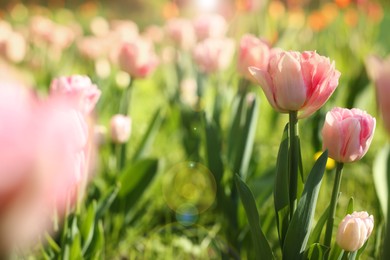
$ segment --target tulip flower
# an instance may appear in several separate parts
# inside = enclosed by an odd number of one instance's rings
[[[140,38],[130,43],[123,43],[119,53],[119,65],[122,70],[126,72],[131,76],[137,78],[144,78],[151,74],[154,70],[158,64],[158,58],[154,52],[152,44],[149,42]]]
[[[249,68],[250,72],[262,88],[269,102],[276,111],[283,113],[288,113],[292,111],[300,111],[299,118],[306,118],[316,111],[327,101],[338,85],[338,80],[340,76],[340,72],[335,69],[335,64],[327,58],[312,51],[306,51],[302,53],[290,51],[282,51],[274,54],[270,61],[268,70],[252,67]]]
[[[200,70],[205,73],[214,73],[221,70],[226,69],[230,65],[234,52],[234,44],[233,40],[227,38],[219,39],[209,38],[197,44],[193,52],[193,57]]]
[[[196,39],[196,37],[192,23],[188,20],[181,18],[174,18],[176,19],[169,20],[166,26],[166,30],[167,34],[173,41],[176,45],[185,50],[189,50],[195,43]]]
[[[365,155],[371,143],[376,125],[376,120],[364,111],[357,109],[345,109],[336,107],[327,113],[322,131],[323,141],[323,149],[328,149],[329,153],[329,157],[339,162],[345,163],[352,162],[359,160]]]
[[[390,97],[389,99],[390,93],[390,58],[384,59],[386,60],[381,60],[373,56],[367,57],[366,64],[367,69],[369,77],[374,81],[376,88],[376,97],[378,106],[381,116],[383,120],[384,126],[388,133],[390,133]]]
[[[268,45],[260,39],[253,35],[247,34],[242,37],[240,43],[238,57],[238,63],[237,68],[239,73],[247,79],[251,80],[255,80],[254,79],[248,69],[248,67],[255,67],[259,69],[266,70],[268,69],[269,60],[271,55],[270,49]]]
[[[84,188],[88,177],[89,158],[91,150],[89,133],[86,115],[79,110],[72,100],[63,96],[53,95],[43,100],[38,98],[28,89],[14,83],[8,83],[2,82],[0,86],[0,120],[5,127],[0,128],[0,176],[2,180],[0,187],[0,252],[5,253],[15,247],[24,247],[32,244],[46,231],[51,231],[53,213],[56,212],[60,218],[73,206]]]
[[[86,114],[91,113],[95,106],[101,94],[101,92],[96,85],[92,83],[89,77],[85,76],[75,75],[76,76],[64,77],[59,77],[53,80],[50,87],[52,95],[61,95],[69,97],[75,102],[79,110]]]
[[[198,40],[203,40],[207,38],[218,38],[222,37],[226,34],[227,28],[227,23],[224,17],[220,15],[216,14],[205,14],[198,16],[194,21],[194,27],[196,35]]]
[[[110,121],[111,138],[114,143],[122,144],[127,142],[128,141],[131,134],[131,119],[125,115],[117,114],[112,117]]]
[[[364,211],[362,212],[353,212],[352,214],[348,214],[340,223],[338,228],[338,232],[336,238],[337,243],[343,250],[351,252],[359,250],[364,244],[367,240],[371,234],[374,226],[374,220],[373,216],[368,214],[368,213]]]

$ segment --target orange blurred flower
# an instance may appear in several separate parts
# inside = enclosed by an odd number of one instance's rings
[[[352,0],[334,0],[335,3],[341,8],[345,8],[350,5],[351,1]]]
[[[344,18],[345,22],[348,26],[352,27],[356,26],[359,20],[359,16],[356,10],[354,9],[348,9],[345,14]]]
[[[327,23],[326,24],[326,19],[321,11],[313,11],[308,17],[308,24],[309,26],[312,30],[317,32],[322,30],[326,27]]]
[[[162,11],[163,17],[167,20],[169,20],[170,19],[178,16],[180,12],[178,7],[175,3],[171,2],[168,2],[163,5],[163,7]]]
[[[367,9],[366,11],[369,19],[374,22],[378,22],[377,23],[381,21],[383,17],[383,10],[382,6],[378,3],[369,2],[368,4],[367,2]]]
[[[323,5],[321,9],[322,14],[326,21],[326,22],[328,25],[334,21],[337,16],[338,16],[339,12],[337,5],[333,3],[327,3]]]
[[[269,3],[268,12],[272,18],[276,19],[276,20],[281,18],[285,13],[285,8],[284,4],[280,1],[273,1]]]

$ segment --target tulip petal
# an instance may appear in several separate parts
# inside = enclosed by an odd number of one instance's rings
[[[285,51],[285,55],[281,56],[280,60],[278,61],[277,68],[272,75],[272,79],[275,86],[278,86],[274,90],[277,98],[277,102],[278,106],[285,110],[290,111],[297,111],[301,109],[305,102],[307,93],[306,86],[303,79],[301,68],[301,66],[298,59],[291,54]]]
[[[328,71],[324,73],[324,77],[321,83],[314,91],[308,99],[306,103],[303,107],[301,112],[298,117],[300,118],[305,118],[311,115],[316,111],[323,106],[333,93],[337,87],[339,78],[341,74],[339,71],[335,70],[335,66],[333,62]]]
[[[284,113],[289,111],[279,108],[281,107],[278,107],[275,101],[273,90],[273,84],[270,76],[268,72],[255,67],[249,67],[248,69],[249,71],[253,77],[259,84],[263,90],[268,101],[271,105],[276,111]]]
[[[341,131],[339,128],[338,119],[334,117],[336,116],[336,115],[332,113],[328,113],[327,112],[324,126],[322,130],[323,142],[323,150],[328,149],[329,157],[337,161],[341,161],[340,154],[342,140]]]
[[[361,155],[362,157],[362,148],[360,142],[360,138],[361,126],[359,122],[356,118],[351,117],[344,120],[343,121],[341,126],[344,137],[344,141],[343,146],[341,150],[341,156],[343,161],[346,162],[351,162],[357,160]]]

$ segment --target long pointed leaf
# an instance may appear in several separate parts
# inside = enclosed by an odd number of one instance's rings
[[[311,233],[308,243],[310,245],[315,243],[319,243],[322,231],[327,221],[329,213],[329,206],[328,206],[323,213],[317,222],[316,225]]]
[[[249,225],[251,230],[252,238],[254,243],[254,247],[256,259],[274,259],[273,253],[271,248],[264,234],[261,229],[259,216],[255,200],[252,193],[246,184],[242,181],[238,175],[235,175],[235,182],[245,210],[248,220]]]
[[[214,177],[218,187],[221,181],[224,169],[223,170],[223,165],[221,155],[222,151],[221,150],[221,138],[218,134],[218,130],[217,125],[213,122],[209,122],[206,118],[206,116],[203,112],[202,120],[205,131],[206,143],[206,157],[207,165]]]
[[[310,234],[311,225],[313,221],[318,195],[328,156],[328,152],[326,150],[319,158],[314,165],[307,179],[301,198],[298,203],[297,209],[290,223],[283,248],[283,259],[289,259],[294,260],[302,258],[302,253],[305,251],[307,242]]]
[[[274,202],[276,217],[276,223],[277,223],[279,239],[281,247],[283,248],[284,241],[287,231],[289,223],[289,194],[288,171],[288,146],[289,148],[288,139],[288,125],[286,125],[283,134],[281,143],[279,148],[276,166],[276,172],[274,194]]]
[[[259,103],[254,94],[253,99],[248,104],[249,106],[247,110],[247,114],[245,120],[245,124],[241,136],[242,138],[240,144],[240,149],[237,155],[240,156],[239,162],[239,171],[243,179],[245,180],[247,176],[249,163],[252,153],[254,142],[257,124],[259,111]]]
[[[160,128],[161,124],[163,120],[163,115],[160,108],[158,109],[157,109],[152,118],[152,119],[149,124],[148,128],[143,137],[134,154],[132,158],[132,161],[136,161],[140,159],[146,152],[152,144],[156,135],[158,132]]]

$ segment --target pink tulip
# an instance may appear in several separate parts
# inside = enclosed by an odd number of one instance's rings
[[[267,71],[270,57],[270,49],[268,45],[264,42],[258,38],[253,35],[247,34],[242,37],[240,43],[238,57],[238,64],[237,68],[239,73],[246,78],[250,80],[254,79],[247,68],[252,66]]]
[[[359,250],[364,244],[367,240],[371,234],[374,226],[374,220],[373,216],[364,211],[362,212],[354,212],[346,216],[339,225],[337,234],[336,239],[337,243],[342,249],[346,251],[353,252]]]
[[[0,178],[3,180],[0,185],[0,252],[6,252],[15,246],[20,247],[31,245],[46,231],[51,231],[53,213],[57,212],[58,216],[62,217],[68,208],[72,210],[77,198],[85,187],[88,176],[89,160],[91,149],[89,132],[85,114],[81,113],[71,100],[62,96],[54,95],[45,100],[38,99],[31,91],[16,84],[1,82],[0,87],[0,119],[3,127],[0,127]]]
[[[338,84],[338,80],[340,76],[340,72],[335,69],[334,62],[330,62],[329,58],[319,55],[315,52],[310,51],[306,51],[302,53],[289,51],[291,52],[280,51],[274,54],[270,60],[269,68],[266,70],[254,67],[249,68],[250,72],[261,86],[269,102],[276,111],[283,113],[287,113],[291,111],[302,111],[297,117],[302,118],[308,117],[320,108],[329,98],[334,91]]]
[[[101,94],[101,92],[96,85],[92,83],[89,77],[85,76],[75,75],[76,76],[64,77],[60,77],[53,80],[50,87],[52,95],[63,95],[71,98],[76,104],[79,110],[86,114],[91,113],[95,106]]]
[[[376,96],[377,102],[385,128],[389,134],[390,132],[390,73],[390,57],[384,60],[371,56],[366,61],[366,65],[368,73],[370,77],[374,82],[376,86]]]
[[[227,23],[224,17],[220,15],[216,14],[205,14],[198,16],[194,21],[194,27],[196,35],[198,40],[203,40],[207,38],[217,38],[225,36],[225,35],[227,31]]]
[[[357,109],[345,109],[336,107],[327,113],[322,131],[323,141],[323,150],[328,149],[329,153],[329,157],[339,162],[345,163],[360,160],[366,153],[371,143],[375,129],[376,121],[375,119],[364,111]]]
[[[128,141],[131,134],[131,119],[128,117],[124,115],[117,114],[111,118],[110,125],[111,134],[111,138],[114,143],[122,144],[127,142]]]
[[[221,70],[226,69],[230,65],[234,52],[234,44],[233,40],[227,38],[217,39],[213,38],[209,38],[197,44],[193,52],[193,57],[200,70],[205,73],[214,73]]]
[[[126,72],[131,76],[137,78],[144,78],[150,75],[155,69],[158,64],[158,58],[154,52],[153,47],[151,43],[140,38],[130,43],[123,43],[119,53],[119,64],[121,69]]]
[[[176,18],[168,21],[166,28],[167,35],[171,38],[176,45],[185,50],[189,50],[195,43],[196,39],[196,37],[192,23],[188,20],[181,18]]]

